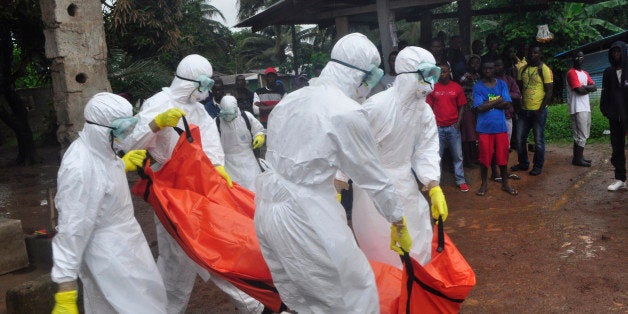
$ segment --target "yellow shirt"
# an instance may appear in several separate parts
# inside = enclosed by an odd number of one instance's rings
[[[525,110],[536,110],[540,109],[542,103],[545,95],[544,84],[553,83],[553,74],[550,68],[543,63],[542,67],[543,75],[543,80],[542,80],[538,70],[538,66],[530,66],[519,68],[518,80],[521,80],[523,84],[522,95],[522,108]]]
[[[518,71],[524,66],[527,64],[526,58],[524,57],[521,59],[520,60],[517,56],[517,63],[515,65]]]

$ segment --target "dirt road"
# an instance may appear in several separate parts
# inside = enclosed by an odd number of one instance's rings
[[[626,241],[628,237],[628,191],[607,192],[606,187],[612,180],[612,168],[609,162],[610,144],[592,144],[587,147],[585,154],[593,160],[593,168],[571,167],[571,145],[548,145],[543,175],[535,177],[520,172],[521,180],[511,182],[521,193],[515,198],[501,190],[498,183],[490,182],[487,194],[481,197],[474,194],[480,184],[479,169],[465,169],[472,191],[465,193],[459,192],[453,182],[453,173],[443,173],[443,187],[451,210],[445,229],[476,272],[477,284],[463,305],[462,313],[501,313],[505,312],[550,313],[578,312],[587,313],[626,312],[628,308],[628,283],[626,279]],[[33,168],[4,167],[0,173],[0,217],[20,219],[26,234],[45,226],[48,213],[47,188],[55,186],[58,163],[55,147],[41,149],[46,162]],[[210,284],[204,284],[198,279],[188,309],[188,313],[235,313],[231,305],[220,291]],[[0,276],[0,314],[5,312],[4,295],[7,289],[48,271],[47,266],[35,265],[26,270]],[[156,240],[151,209],[141,200],[134,197],[137,218],[144,230],[152,249],[156,253]],[[0,146],[0,164],[6,164],[13,155]],[[515,164],[516,156],[514,152],[510,157],[511,164]]]

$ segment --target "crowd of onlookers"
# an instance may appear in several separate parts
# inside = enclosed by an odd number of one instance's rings
[[[551,101],[555,74],[542,60],[543,49],[539,43],[503,44],[496,35],[490,34],[484,42],[478,39],[472,42],[470,54],[463,49],[462,37],[453,35],[446,46],[444,36],[433,37],[427,48],[433,55],[441,71],[441,77],[427,100],[434,112],[438,124],[443,168],[454,171],[456,185],[464,192],[471,190],[464,176],[464,168],[490,168],[492,172],[490,179],[502,183],[505,191],[514,195],[518,192],[507,183],[508,179],[519,179],[518,171],[528,171],[531,176],[542,174],[545,157],[545,126],[547,119],[547,107]],[[581,69],[584,58],[582,51],[575,51],[572,56],[573,66],[566,74],[567,99],[572,123],[574,140],[572,165],[590,167],[592,162],[584,156],[584,148],[590,131],[591,109],[588,94],[598,90],[588,73]],[[240,75],[236,77],[234,96],[238,101],[239,108],[255,114],[264,126],[273,107],[286,93],[284,85],[278,78],[276,68],[267,68],[264,74],[264,86],[253,92],[248,89],[244,76]],[[482,145],[487,143],[479,138],[503,129],[502,125],[487,130],[483,124],[478,127],[478,120],[485,122],[486,115],[479,107],[473,90],[486,85],[481,81],[488,76],[505,83],[509,100],[498,116],[504,115],[506,130],[502,141],[490,140],[490,148]],[[602,112],[609,118],[612,134],[621,133],[614,121],[626,110],[613,88],[624,94],[626,86],[617,85],[605,74],[604,88],[602,94]],[[387,57],[390,70],[372,90],[371,96],[392,86],[397,74],[394,67],[397,53],[406,46],[406,42],[400,42],[397,50],[392,51]],[[220,100],[225,94],[221,79],[217,77],[212,94],[205,105],[211,116],[216,117]],[[625,166],[621,167],[619,135],[612,136],[617,171],[616,180],[625,182]],[[496,169],[505,166],[508,161],[508,152],[517,150],[517,163],[509,169]],[[626,62],[620,52],[617,61],[609,60],[613,68]],[[486,166],[479,156],[488,154],[495,155]],[[307,76],[298,77],[297,88],[307,85]],[[482,186],[475,194],[482,195],[486,192],[486,181]],[[616,182],[608,188],[614,190],[626,187]],[[535,152],[532,161],[528,157],[528,150]],[[533,144],[527,141],[531,130],[533,135]],[[620,50],[626,48],[619,44],[613,49]],[[619,74],[617,83],[624,82]],[[617,104],[624,109],[616,111]]]

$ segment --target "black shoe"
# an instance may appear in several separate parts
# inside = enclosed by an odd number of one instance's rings
[[[542,171],[542,169],[538,168],[533,168],[529,173],[530,175],[535,176],[540,175]]]
[[[522,164],[518,164],[513,166],[510,168],[512,171],[527,171],[528,169],[528,167],[526,166],[520,165]]]

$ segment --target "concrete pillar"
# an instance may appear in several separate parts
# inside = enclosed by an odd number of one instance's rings
[[[95,93],[111,90],[107,75],[106,61],[107,55],[103,19],[100,1],[96,0],[40,0],[43,21],[45,25],[44,33],[46,40],[45,48],[47,57],[52,59],[51,69],[54,94],[54,101],[59,127],[57,133],[57,137],[64,150],[77,136],[84,123],[83,110],[86,103]]]
[[[389,65],[387,61],[388,56],[393,49],[397,44],[396,30],[394,13],[390,11],[389,4],[389,0],[377,0],[376,5],[377,9],[378,23],[380,34],[380,38],[382,49],[382,62],[385,69],[385,73],[390,73]]]
[[[20,220],[0,218],[0,275],[13,271],[27,267],[29,263],[25,242],[24,234],[22,228]]]

